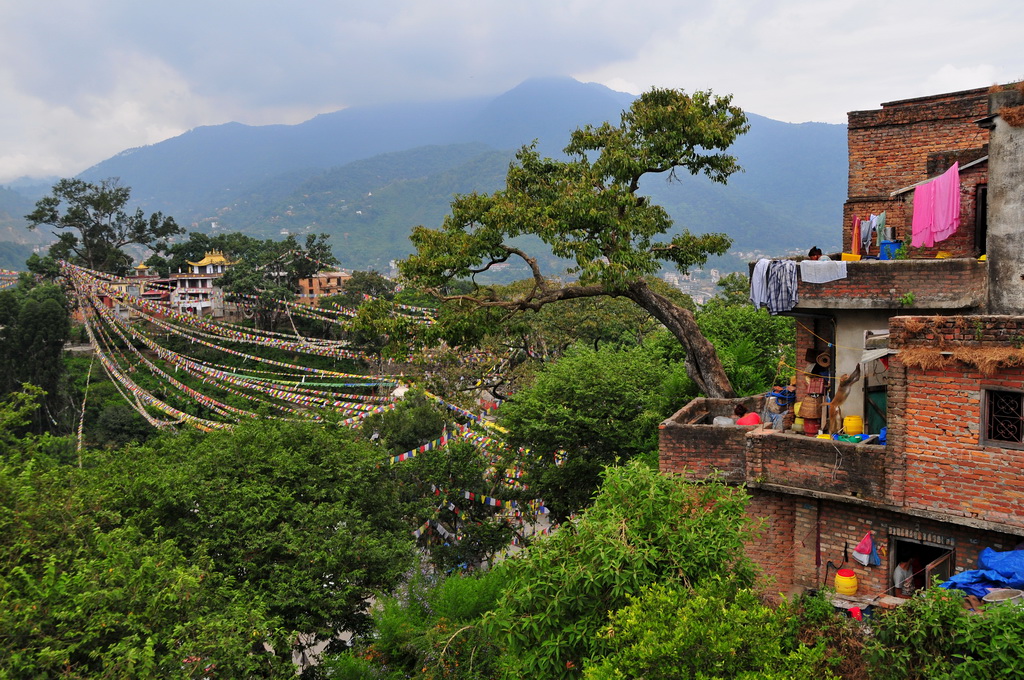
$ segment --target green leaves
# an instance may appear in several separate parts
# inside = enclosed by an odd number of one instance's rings
[[[355,441],[349,432],[318,424],[265,421],[246,424],[230,432],[190,433],[163,437],[132,451],[130,460],[108,456],[100,460],[112,483],[111,492],[126,520],[149,535],[173,539],[187,554],[207,552],[217,570],[236,579],[265,600],[269,610],[289,628],[328,637],[343,629],[357,630],[367,623],[361,609],[374,590],[391,588],[410,562],[412,541],[398,505],[397,488],[380,466],[381,454],[367,444]]]
[[[51,194],[38,201],[33,212],[26,216],[30,230],[45,224],[67,232],[60,235],[58,244],[51,249],[51,255],[71,260],[91,269],[125,275],[130,268],[131,259],[121,248],[133,244],[152,246],[157,242],[184,232],[171,217],[165,217],[159,212],[146,216],[140,208],[130,214],[127,209],[131,189],[120,185],[118,179],[110,178],[94,184],[77,179],[62,179],[53,186]]]
[[[739,586],[750,586],[755,570],[743,552],[743,541],[749,534],[743,493],[714,482],[694,486],[678,478],[664,476],[635,461],[621,468],[607,468],[600,493],[582,518],[532,547],[522,559],[513,559],[499,567],[508,570],[510,581],[497,607],[486,619],[490,630],[506,648],[507,677],[574,678],[587,661],[600,652],[598,632],[607,622],[608,613],[627,605],[629,595],[638,595],[644,587],[663,580],[696,584],[731,572]]]
[[[666,242],[658,239],[674,226],[666,211],[637,193],[641,177],[650,173],[671,173],[680,168],[722,182],[739,168],[734,157],[720,153],[748,128],[744,113],[731,105],[731,98],[700,91],[692,95],[676,90],[654,89],[638,97],[622,116],[621,125],[587,126],[574,132],[565,150],[569,160],[542,158],[533,145],[522,148],[509,168],[505,188],[490,195],[457,195],[441,229],[415,228],[411,238],[417,252],[398,264],[402,274],[414,284],[434,290],[443,300],[501,308],[514,313],[540,309],[550,303],[595,296],[625,296],[667,325],[692,356],[688,364],[695,382],[711,397],[734,396],[718,359],[685,312],[661,296],[653,295],[643,279],[658,272],[667,261],[683,272],[703,264],[710,254],[723,254],[732,242],[725,234],[694,235],[684,230]],[[468,295],[445,297],[440,289],[453,280],[471,278],[513,258],[530,268],[532,286],[511,299],[496,299],[490,289],[479,289]],[[525,236],[537,237],[555,257],[567,262],[566,281],[541,271],[540,254],[528,254]]]
[[[978,614],[967,610],[961,591],[929,588],[895,610],[883,613],[873,619],[872,625],[875,635],[868,639],[865,648],[865,656],[873,676],[880,679],[983,678],[1011,677],[1024,661],[1020,641],[1024,635],[1024,611],[1019,607],[1006,605],[990,606]]]
[[[528,464],[533,486],[560,519],[586,506],[597,487],[601,469],[619,459],[626,460],[656,449],[657,423],[667,415],[661,389],[667,370],[657,353],[645,347],[619,348],[603,346],[596,350],[578,345],[557,361],[545,365],[532,384],[516,393],[501,409],[501,423],[510,430],[513,444],[531,449],[536,457]],[[565,465],[554,466],[553,454],[560,449],[567,452]]]
[[[4,460],[0,465],[0,673],[6,678],[71,677],[75,678],[136,677],[183,677],[202,677],[204,668],[213,663],[227,677],[288,678],[295,674],[288,655],[264,653],[264,641],[281,650],[288,648],[288,636],[280,628],[280,620],[269,615],[261,597],[238,587],[236,580],[213,569],[210,560],[199,551],[188,556],[171,541],[146,537],[138,528],[120,525],[120,518],[109,510],[94,471],[54,465],[41,458],[22,461]]]

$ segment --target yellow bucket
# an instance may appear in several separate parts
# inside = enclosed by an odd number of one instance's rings
[[[844,252],[841,255],[841,261],[857,261],[861,260],[861,255],[857,254],[853,254]]]
[[[846,416],[843,421],[843,426],[845,434],[850,435],[858,435],[863,434],[863,420],[861,416]]]
[[[838,595],[855,595],[858,589],[858,583],[856,575],[852,569],[841,569],[837,571],[835,579],[835,589]]]

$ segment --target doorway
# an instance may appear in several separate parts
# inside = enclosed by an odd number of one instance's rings
[[[893,586],[890,575],[898,563],[909,559],[914,577],[914,585],[917,590],[924,588],[932,583],[935,577],[942,581],[949,579],[953,574],[955,563],[955,552],[953,548],[945,547],[919,541],[900,539],[892,539],[890,546],[890,560],[889,564],[890,578],[889,586]]]

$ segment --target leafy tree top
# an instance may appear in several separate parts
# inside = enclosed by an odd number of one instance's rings
[[[34,210],[26,216],[31,230],[41,225],[48,225],[66,231],[60,235],[58,243],[51,247],[51,255],[70,260],[91,269],[121,274],[128,273],[132,260],[121,248],[133,244],[152,246],[157,242],[183,232],[174,219],[156,211],[147,217],[140,208],[131,213],[127,210],[131,189],[121,185],[117,178],[110,178],[95,184],[76,179],[61,179],[52,187],[52,193],[37,202]]]
[[[654,89],[640,96],[622,115],[620,125],[586,126],[573,132],[565,151],[569,160],[543,159],[533,146],[523,147],[509,169],[505,189],[489,195],[470,194],[457,197],[440,230],[417,226],[411,237],[417,252],[399,264],[402,274],[417,284],[435,291],[441,299],[515,311],[539,308],[550,302],[603,295],[625,296],[648,311],[671,330],[688,349],[688,370],[707,395],[732,396],[732,390],[711,345],[701,336],[690,313],[650,288],[643,278],[659,271],[665,262],[673,264],[681,271],[704,264],[710,254],[723,254],[732,242],[724,233],[696,235],[685,230],[666,241],[659,239],[673,227],[668,212],[637,193],[642,176],[666,172],[671,179],[679,169],[722,183],[739,168],[735,158],[724,151],[749,127],[745,114],[731,103],[731,96],[717,96],[706,90],[688,94],[680,90]],[[485,287],[463,295],[443,295],[443,289],[450,281],[474,276],[515,257],[526,263],[532,273],[532,284],[510,300]],[[543,273],[536,257],[527,253],[518,236],[538,236],[556,256],[571,261],[567,274],[577,279],[570,283]]]

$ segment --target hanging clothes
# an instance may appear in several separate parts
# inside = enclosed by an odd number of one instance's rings
[[[860,255],[861,245],[860,228],[861,221],[859,217],[855,216],[853,218],[851,232],[851,253],[855,255]]]
[[[772,261],[768,266],[767,285],[768,291],[766,305],[770,313],[774,315],[780,312],[789,310],[796,306],[798,299],[798,288],[797,265],[795,261],[789,260]]]
[[[816,261],[810,260],[804,260],[799,263],[801,280],[807,283],[825,283],[840,279],[847,278],[847,262],[843,261],[838,261],[820,260]]]
[[[768,297],[767,278],[768,267],[771,260],[763,258],[756,262],[751,275],[750,292],[749,297],[751,302],[756,309],[766,305]]]
[[[860,237],[861,255],[868,255],[871,251],[871,241],[878,242],[879,232],[886,223],[886,213],[879,215],[872,215],[860,223]],[[871,238],[872,232],[874,236],[873,241]]]
[[[943,241],[958,230],[960,222],[960,187],[958,162],[954,163],[943,175],[916,187],[914,193],[914,209],[912,221],[912,237],[911,246],[916,247],[932,247],[937,242]]]

